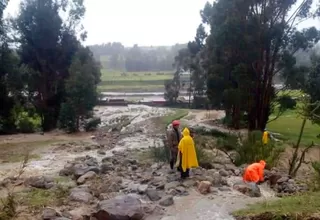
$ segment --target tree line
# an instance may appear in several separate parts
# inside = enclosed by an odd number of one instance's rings
[[[313,0],[294,1],[281,1],[267,0],[263,1],[241,0],[217,0],[211,4],[207,3],[200,13],[202,22],[197,29],[195,39],[188,43],[187,47],[180,50],[175,59],[176,63],[176,72],[172,81],[165,83],[166,92],[165,97],[169,100],[173,101],[178,97],[180,84],[180,73],[187,70],[191,72],[190,91],[196,99],[204,96],[207,104],[213,108],[223,108],[226,112],[226,120],[231,127],[238,128],[244,126],[252,130],[264,130],[271,114],[279,109],[279,103],[286,107],[291,101],[286,97],[279,97],[274,86],[274,80],[279,77],[284,82],[285,88],[300,89],[309,95],[310,103],[320,100],[320,57],[313,49],[320,39],[319,30],[314,27],[298,29],[300,23],[309,19],[318,18],[320,14],[319,7],[313,8]],[[304,54],[312,55],[310,59],[301,59]],[[319,118],[312,118],[314,122],[319,122]],[[205,31],[205,26],[209,26],[209,31]]]
[[[9,1],[1,0],[0,9],[0,98],[1,105],[0,112],[0,133],[33,132],[38,124],[42,131],[48,131],[58,126],[73,131],[79,129],[81,120],[90,116],[91,111],[95,104],[97,97],[96,87],[100,80],[100,66],[94,59],[93,55],[89,48],[83,46],[82,42],[86,37],[86,33],[81,24],[85,11],[83,0],[22,0],[19,9],[18,15],[13,18],[3,19],[3,12]]]
[[[173,62],[175,57],[180,49],[186,47],[186,44],[177,44],[173,46],[165,47],[166,46],[156,47],[143,47],[136,45],[130,48],[124,47],[120,42],[115,42],[99,45],[94,45],[90,46],[90,48],[94,54],[95,58],[100,61],[102,66],[106,69],[118,71],[138,72],[145,71],[170,71],[174,70]]]

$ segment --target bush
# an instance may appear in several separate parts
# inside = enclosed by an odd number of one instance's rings
[[[77,131],[76,120],[76,116],[74,108],[68,103],[62,103],[60,109],[58,124],[58,126],[59,128],[64,130],[69,133],[71,133]]]
[[[312,167],[315,172],[315,175],[311,186],[314,191],[319,191],[320,187],[320,163],[319,161],[315,161],[311,163]]]
[[[16,123],[15,123],[18,130],[23,133],[32,133],[39,129],[40,125],[40,120],[39,116],[35,115],[31,116],[28,115],[28,112],[23,111],[19,113],[18,113],[16,121]]]
[[[166,146],[161,146],[159,147],[152,147],[151,150],[151,157],[157,162],[169,162],[170,154],[169,148]]]
[[[101,118],[91,118],[93,119],[89,119],[85,124],[84,127],[85,131],[92,131],[96,130],[96,129],[101,122]]]
[[[263,145],[261,139],[262,141],[262,132],[260,131],[253,131],[248,134],[248,138],[241,143],[243,144],[238,144],[236,148],[236,150],[238,154],[236,158],[235,163],[237,165],[243,165],[241,164],[256,162],[260,160],[265,160],[267,164],[268,167],[274,167],[277,163],[279,159],[280,155],[280,153],[284,151],[284,147],[280,146],[276,146],[274,142],[270,141],[267,145]]]

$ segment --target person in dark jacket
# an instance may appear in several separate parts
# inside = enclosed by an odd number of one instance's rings
[[[175,165],[178,153],[178,146],[180,141],[182,137],[182,135],[179,129],[180,125],[180,123],[178,120],[174,120],[172,123],[172,129],[167,132],[167,138],[170,155],[170,167],[173,171]]]

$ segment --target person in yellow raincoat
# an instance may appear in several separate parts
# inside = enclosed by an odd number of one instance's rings
[[[267,130],[268,129],[265,129],[262,136],[262,141],[263,145],[267,145],[269,141],[269,134]]]
[[[179,171],[181,172],[181,178],[184,179],[190,176],[189,175],[190,168],[199,167],[195,148],[194,141],[192,137],[188,128],[184,128],[183,133],[182,131],[183,137],[180,141],[178,146],[180,161]]]

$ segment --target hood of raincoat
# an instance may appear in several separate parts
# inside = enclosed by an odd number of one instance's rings
[[[260,160],[259,164],[260,163],[264,168],[266,164],[266,162],[264,160]]]
[[[189,136],[190,136],[190,132],[188,128],[184,128],[183,132],[182,133],[184,137]]]

